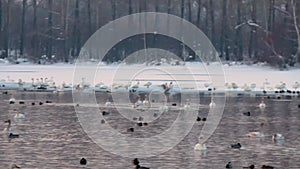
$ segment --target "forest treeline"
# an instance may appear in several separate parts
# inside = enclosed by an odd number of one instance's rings
[[[293,66],[300,62],[300,1],[296,0],[0,0],[0,57],[9,59],[13,61],[19,58],[26,58],[36,63],[43,59],[49,60],[51,62],[71,62],[78,56],[80,49],[86,41],[97,29],[111,21],[126,15],[141,12],[160,12],[172,14],[178,16],[187,20],[194,24],[204,32],[214,45],[219,53],[222,60],[231,61],[243,61],[252,63],[259,62],[267,62],[272,65],[280,67]],[[106,60],[112,62],[121,60],[129,54],[146,46],[141,46],[141,40],[146,40],[147,47],[160,47],[164,49],[172,48],[173,52],[185,59],[185,55],[194,55],[183,49],[184,45],[179,42],[172,40],[166,40],[167,37],[156,35],[132,36],[130,43],[121,43],[113,48],[107,55]],[[189,61],[197,57],[188,57]]]

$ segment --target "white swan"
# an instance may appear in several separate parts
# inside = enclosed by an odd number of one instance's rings
[[[296,91],[299,87],[300,89],[300,83],[298,82],[295,82],[292,86]]]
[[[19,119],[25,119],[25,115],[22,113],[17,112],[14,117],[14,118]]]
[[[164,102],[163,105],[159,108],[160,112],[164,113],[169,111],[169,108]]]
[[[270,83],[267,78],[266,78],[261,87],[262,90],[266,90],[266,89],[270,90],[271,89],[270,84]]]
[[[279,90],[283,90],[286,89],[286,84],[281,81],[280,84],[278,84],[274,87]]]
[[[7,127],[6,128],[5,127],[3,131],[5,134],[9,134],[12,133],[11,126],[11,121],[9,120],[8,120],[3,123],[8,123]]]
[[[139,86],[140,82],[138,80],[136,84],[131,87],[133,88],[139,88]]]
[[[111,107],[112,105],[112,104],[108,99],[105,104],[106,107]]]
[[[132,107],[135,108],[139,107],[139,106],[143,105],[143,103],[140,96],[138,94],[137,99],[135,103],[133,103]]]
[[[181,110],[188,111],[190,108],[190,103],[188,99],[186,102],[187,103],[183,105],[180,109]]]
[[[284,140],[285,139],[283,135],[279,133],[277,133],[273,135],[272,138],[273,141],[277,141]]]
[[[250,92],[251,91],[251,87],[246,84],[243,84],[245,85],[241,88],[245,90],[243,91]]]
[[[145,95],[145,99],[143,101],[143,106],[148,107],[150,106],[149,102],[148,97],[149,96]]]
[[[23,87],[23,85],[26,83],[21,80],[23,79],[19,79],[18,82],[18,84],[20,88]]]
[[[14,163],[9,165],[9,169],[20,168],[20,166]]]
[[[264,137],[264,134],[260,132],[250,132],[245,135],[248,137]]]
[[[230,90],[232,88],[232,84],[228,83],[225,83],[225,87]]]
[[[259,105],[260,110],[261,109],[265,109],[266,105],[264,102],[261,102]]]
[[[35,84],[36,86],[40,86],[41,84],[41,83],[37,77]]]
[[[234,90],[238,89],[240,87],[235,83],[233,82],[231,85]]]
[[[263,110],[266,108],[266,103],[265,105],[264,100],[263,96],[260,104],[259,103],[259,107],[262,111]]]
[[[214,98],[212,96],[211,101],[209,105],[210,110],[211,109],[216,107],[216,103],[214,102]]]
[[[148,87],[152,85],[152,83],[151,82],[147,82],[147,83],[143,85],[146,86],[148,88],[150,88]]]
[[[254,83],[253,82],[250,86],[251,90],[254,90],[256,88],[256,84]]]
[[[90,83],[86,82],[84,77],[83,79],[82,77],[82,81],[80,85],[82,89],[83,88],[89,88],[91,86]]]
[[[206,151],[207,149],[207,147],[205,143],[202,144],[198,143],[194,146],[194,150],[199,151]]]
[[[213,84],[211,83],[204,83],[204,87],[207,88],[208,88]]]

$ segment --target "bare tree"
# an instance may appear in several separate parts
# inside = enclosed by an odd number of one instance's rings
[[[180,7],[181,11],[180,14],[182,19],[183,17],[184,19],[185,8],[185,4],[184,0],[181,0],[181,7],[180,5],[181,9]]]
[[[7,12],[6,16],[5,29],[5,41],[4,39],[5,44],[4,49],[5,47],[5,58],[8,58],[9,56],[9,42],[10,38],[9,40],[10,36],[10,21],[11,7],[11,3],[12,1],[10,0],[8,1],[7,2]]]
[[[116,0],[112,0],[110,1],[111,3],[112,16],[112,20],[115,20],[116,18]]]
[[[73,33],[72,37],[73,35],[72,41],[73,39],[72,45],[73,43],[72,47],[73,46],[72,52],[72,56],[75,57],[79,55],[80,49],[80,31],[79,27],[80,23],[79,14],[80,13],[79,10],[79,0],[76,0],[75,3],[75,7],[74,11],[75,15],[73,26]]]
[[[35,60],[37,57],[37,0],[33,0],[32,2],[33,10],[33,17],[32,32],[33,32],[32,35],[31,43],[32,53],[32,58],[30,59]]]
[[[228,32],[227,27],[227,0],[223,0],[222,7],[223,5],[222,14],[222,27],[220,39],[220,52],[222,57],[224,53],[224,49],[225,47],[225,52],[226,58],[224,59],[229,60],[229,53],[227,45],[227,30]]]
[[[23,57],[24,53],[24,44],[25,28],[25,20],[26,10],[27,0],[23,0],[22,7],[22,19],[21,28],[20,43],[20,56]]]
[[[192,22],[192,11],[191,4],[191,0],[188,0],[188,21],[191,22]]]
[[[129,0],[129,6],[128,13],[129,15],[133,13],[132,0]]]
[[[243,40],[241,27],[236,29],[235,38],[235,56],[238,61],[242,61],[243,59]],[[241,25],[242,23],[242,13],[241,15],[242,2],[241,0],[237,0],[237,25]]]
[[[197,24],[198,28],[201,28],[201,19],[202,5],[202,0],[198,0],[198,5],[197,20]]]
[[[249,44],[248,51],[249,58],[255,57],[257,53],[256,52],[256,47],[257,39],[256,35],[257,31],[257,26],[251,26],[250,24],[251,28],[249,40]],[[257,6],[257,0],[252,0],[251,5],[251,23],[255,24],[257,23],[256,19],[257,15],[257,9],[256,4]]]
[[[297,1],[293,0],[291,0],[292,14],[293,21],[295,30],[296,31],[297,39],[297,50],[295,56],[294,55],[296,63],[298,63],[300,59],[299,60],[300,54],[300,29],[298,24],[298,20],[296,12],[297,10]]]
[[[88,20],[88,31],[89,37],[92,33],[92,23],[91,12],[92,14],[91,7],[91,0],[88,0],[87,2],[87,6]]]
[[[68,16],[69,8],[69,0],[64,0],[63,2],[63,6],[62,11],[64,11],[63,22],[64,39],[63,41],[64,45],[64,50],[63,55],[64,55],[63,59],[66,63],[68,61],[69,51],[69,33],[68,28],[69,30],[69,24],[68,20],[69,20]]]
[[[53,33],[52,26],[53,28],[52,12],[53,2],[52,0],[48,0],[48,25],[47,27],[48,29],[47,38],[48,36],[47,40],[46,49],[46,54],[47,58],[51,58],[52,54],[52,43]]]
[[[214,12],[215,10],[213,0],[209,0],[210,11],[211,27],[211,37],[210,35],[212,43],[215,44],[215,19]]]
[[[2,35],[3,37],[2,32],[2,0],[0,0],[0,49],[1,53],[0,54],[0,58],[2,58],[2,50],[1,52],[2,48],[2,40],[3,42]]]
[[[269,0],[269,4],[268,17],[268,23],[267,21],[268,25],[267,23],[268,27],[268,31],[270,32],[274,30],[273,29],[275,18],[275,0]]]

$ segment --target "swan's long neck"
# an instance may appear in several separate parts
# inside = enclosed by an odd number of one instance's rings
[[[7,129],[8,131],[11,127],[11,124],[12,123],[8,122]]]

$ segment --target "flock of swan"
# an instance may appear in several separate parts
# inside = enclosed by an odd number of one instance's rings
[[[142,90],[146,91],[150,89],[163,88],[163,90],[170,89],[176,89],[180,90],[180,86],[173,84],[173,82],[162,84],[155,84],[149,81],[142,84],[137,80],[135,82],[119,83],[116,82],[110,85],[100,82],[93,85],[84,78],[81,79],[81,82],[74,84],[64,82],[59,85],[55,82],[53,77],[49,78],[32,78],[30,82],[26,82],[20,78],[16,83],[14,80],[11,80],[8,75],[7,79],[0,80],[0,89],[6,90],[4,89],[27,90],[41,90],[57,92],[66,91],[70,91],[78,89],[92,89],[96,91],[100,91],[111,92],[112,90],[125,89],[131,91]],[[266,80],[260,85],[254,83],[250,84],[246,84],[240,85],[234,82],[230,83],[225,83],[222,89],[228,92],[238,91],[241,92],[250,92],[261,91],[273,93],[282,91],[291,94],[300,94],[300,83],[296,81],[294,84],[290,84],[290,88],[286,83],[282,82],[274,85],[271,84],[268,79],[264,79]],[[210,90],[219,90],[211,83],[204,83],[202,87],[198,86],[196,90]],[[177,81],[175,79],[174,83]]]

